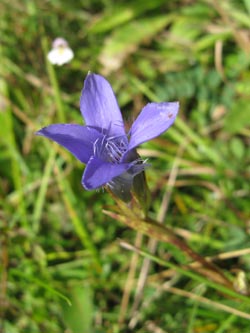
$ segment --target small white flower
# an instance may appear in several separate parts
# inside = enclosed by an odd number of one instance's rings
[[[74,55],[73,51],[72,50],[68,45],[67,41],[64,39],[60,37],[57,37],[53,42],[52,46],[52,50],[47,54],[48,59],[52,64],[61,66],[62,65],[69,62],[73,59]]]

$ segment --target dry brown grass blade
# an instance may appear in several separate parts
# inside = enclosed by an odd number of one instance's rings
[[[243,318],[250,320],[250,314],[243,312],[239,310],[223,304],[222,303],[216,302],[204,297],[187,291],[173,287],[166,286],[166,288],[163,284],[162,289],[164,290],[180,296],[188,298],[197,301],[210,307],[211,307],[230,313],[240,317]]]
[[[208,278],[229,288],[233,289],[232,283],[227,279],[217,266],[207,260],[195,252],[182,240],[175,235],[173,230],[159,223],[149,219],[143,220],[135,215],[131,217],[131,211],[129,212],[129,216],[122,214],[104,210],[104,213],[113,218],[125,224],[131,228],[159,241],[170,243],[174,245],[193,260],[199,262],[203,269],[197,268],[199,272]]]
[[[138,265],[139,253],[138,253],[134,251],[131,258],[129,270],[124,288],[123,295],[121,303],[119,315],[118,322],[121,325],[124,321],[127,311],[129,300],[133,286],[134,286],[135,277],[137,265]],[[139,231],[136,235],[136,238],[134,243],[136,247],[140,247],[142,242],[143,236]]]

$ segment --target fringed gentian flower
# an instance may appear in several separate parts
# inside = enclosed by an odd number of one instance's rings
[[[119,196],[122,200],[127,201],[131,198],[130,193],[133,186],[133,180],[135,176],[143,172],[147,164],[142,161],[136,151],[137,146],[158,136],[169,128],[173,123],[177,115],[179,104],[178,102],[149,103],[144,107],[139,115],[132,125],[130,131],[126,133],[122,116],[113,91],[107,80],[102,76],[89,73],[86,78],[80,101],[80,109],[85,122],[85,126],[73,124],[53,124],[38,131],[37,134],[51,139],[67,149],[79,160],[86,165],[82,180],[82,184],[86,190],[90,190],[97,189],[104,186],[108,186],[112,192]]]
[[[69,46],[67,41],[63,38],[59,37],[55,39],[52,44],[52,50],[50,50],[47,56],[49,61],[53,64],[56,65],[60,66],[71,61],[73,59],[74,55],[73,51],[72,50]]]

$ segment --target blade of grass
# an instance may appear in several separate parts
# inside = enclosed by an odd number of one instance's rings
[[[93,260],[95,264],[95,267],[100,273],[101,269],[101,264],[99,256],[96,248],[94,244],[91,240],[91,238],[87,230],[82,222],[79,217],[74,203],[77,201],[73,194],[69,184],[64,178],[61,172],[59,163],[57,162],[55,166],[55,173],[57,182],[66,208],[73,224],[77,234],[81,241],[83,246],[92,254]]]
[[[43,281],[40,280],[40,279],[29,276],[21,271],[20,271],[16,269],[12,269],[11,272],[12,275],[23,279],[28,281],[28,282],[37,284],[51,293],[54,294],[62,299],[67,302],[70,307],[71,303],[69,299],[67,297],[57,290],[53,288],[49,285]]]
[[[184,149],[184,145],[182,145],[178,152],[176,157],[173,163],[165,191],[157,216],[157,220],[159,223],[163,223],[168,210],[170,200],[178,172],[179,164],[179,158],[183,153]],[[151,264],[150,259],[149,261],[146,257],[143,261],[137,284],[135,295],[135,299],[132,308],[131,312],[134,313],[137,311],[140,302],[142,298],[144,288],[148,274]],[[158,243],[156,239],[152,238],[148,242],[148,249],[150,253],[154,254],[156,250]]]
[[[6,104],[4,112],[1,112],[0,117],[2,133],[4,140],[4,142],[9,152],[11,163],[11,173],[14,186],[15,190],[18,194],[18,202],[17,209],[20,217],[19,218],[21,224],[24,228],[28,227],[27,215],[27,211],[25,201],[23,190],[23,179],[22,181],[23,173],[23,165],[25,165],[19,153],[17,144],[13,125],[12,112],[10,104]],[[9,100],[9,88],[6,82],[2,79],[0,82],[0,94],[5,96],[6,100]]]
[[[134,252],[131,258],[129,270],[127,277],[127,279],[125,285],[122,299],[120,309],[119,317],[118,321],[120,325],[124,322],[127,312],[130,296],[132,292],[132,288],[133,288],[136,271],[138,264],[138,260],[139,256],[138,253]],[[134,241],[136,247],[140,246],[142,242],[143,238],[142,234],[137,232],[136,236],[135,243]]]
[[[199,305],[198,297],[199,297],[200,297],[200,293],[199,295],[197,295],[197,298],[194,299],[194,303],[192,309],[191,309],[188,323],[187,328],[187,333],[192,333],[194,332],[194,328],[195,320],[197,316],[197,312]]]
[[[109,216],[127,225],[131,228],[157,240],[168,243],[176,247],[193,260],[198,261],[201,265],[201,270],[198,271],[211,280],[218,282],[223,285],[228,286],[228,288],[233,288],[232,283],[217,266],[212,263],[208,261],[190,248],[185,241],[178,238],[172,229],[157,222],[148,218],[143,220],[143,219],[137,216],[133,210],[138,209],[138,205],[134,202],[135,206],[132,209],[128,211],[126,205],[122,202],[116,198],[117,206],[120,208],[121,212],[113,212],[105,210],[103,212]],[[113,209],[117,209],[115,206]]]
[[[153,255],[146,251],[145,251],[123,241],[119,243],[126,249],[136,251],[144,257],[148,258],[153,261],[164,267],[166,267],[175,270],[176,272],[188,277],[200,283],[202,283],[208,286],[209,287],[234,298],[235,299],[241,300],[246,304],[250,305],[250,300],[248,297],[238,293],[231,289],[220,284],[214,282],[192,271],[189,271],[179,266],[168,261],[163,260],[160,258]]]
[[[237,316],[245,319],[250,320],[250,314],[239,310],[221,303],[222,302],[217,302],[209,299],[205,297],[180,289],[174,287],[170,287],[163,285],[163,290],[167,291],[168,292],[172,292],[173,294],[188,298],[196,301],[207,306],[211,307],[212,309],[216,309],[224,311],[232,314],[233,315],[229,316],[228,321],[230,321],[231,324],[234,321],[230,318],[232,317],[237,318]],[[223,331],[227,326],[228,329],[228,323],[226,319],[227,324],[224,326],[222,323],[221,327],[223,327]],[[217,331],[214,333],[218,333]]]
[[[237,320],[237,318],[236,314],[232,314],[232,315],[227,318],[227,319],[222,322],[220,326],[214,333],[222,333],[227,331],[225,330],[230,330],[230,328],[233,322]],[[249,321],[250,317],[248,314],[248,319]],[[239,313],[238,315],[240,316]]]
[[[44,169],[44,173],[41,181],[41,185],[35,202],[35,205],[32,219],[33,223],[33,231],[36,235],[39,230],[39,226],[43,208],[45,201],[46,197],[46,193],[54,164],[56,155],[56,151],[54,147],[50,148],[48,159]]]

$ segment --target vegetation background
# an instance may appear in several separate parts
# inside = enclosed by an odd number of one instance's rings
[[[11,333],[62,333],[120,332],[191,333],[249,333],[250,305],[247,295],[250,263],[250,217],[249,208],[250,148],[250,0],[174,0],[132,1],[124,0],[34,1],[1,0],[0,5],[0,60],[0,248],[1,254],[0,275],[0,333]],[[84,79],[88,71],[104,74],[116,92],[125,119],[130,122],[148,101],[180,101],[181,109],[175,125],[165,134],[140,148],[140,154],[153,165],[146,173],[152,196],[151,216],[169,226],[197,252],[204,256],[217,256],[217,264],[234,283],[240,298],[220,292],[220,285],[209,285],[209,279],[185,274],[189,269],[177,270],[188,261],[183,252],[166,243],[159,243],[153,252],[151,265],[147,271],[145,257],[149,256],[148,240],[145,236],[137,245],[144,250],[144,255],[123,248],[120,239],[133,245],[137,234],[102,212],[114,202],[107,192],[84,191],[80,183],[83,166],[64,150],[45,139],[34,136],[35,131],[49,124],[59,122],[82,123],[79,108],[79,99]],[[53,66],[45,59],[52,42],[58,36],[66,38],[75,54],[72,63],[59,67]],[[144,278],[146,287],[140,289]],[[163,265],[171,263],[172,269]]]

